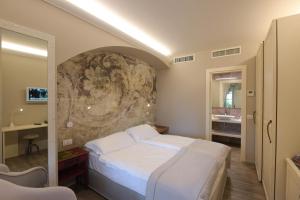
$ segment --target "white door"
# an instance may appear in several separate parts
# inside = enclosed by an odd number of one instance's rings
[[[264,48],[263,44],[262,44],[259,49],[256,59],[256,103],[255,124],[256,131],[255,140],[255,163],[259,182],[260,181],[262,180],[262,159],[263,147],[262,143],[263,139],[262,135],[263,133],[263,97],[263,64],[264,59],[263,56],[263,48]]]
[[[264,44],[264,76],[263,115],[263,167],[262,180],[265,190],[266,195],[268,200],[274,200],[275,176],[275,171],[276,133],[276,84],[276,71],[277,63],[276,59],[277,55],[276,48],[277,44],[276,25],[276,21],[274,21],[267,37]]]

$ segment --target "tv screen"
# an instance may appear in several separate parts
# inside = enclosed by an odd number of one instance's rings
[[[47,88],[33,87],[27,87],[26,92],[26,101],[29,102],[47,102],[48,100],[48,92]]]

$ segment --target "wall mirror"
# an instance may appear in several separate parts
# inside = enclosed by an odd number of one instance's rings
[[[55,124],[54,120],[55,112],[55,84],[54,51],[54,40],[51,36],[22,27],[14,25],[4,21],[0,21],[0,39],[1,43],[0,56],[0,108],[1,144],[0,161],[8,166],[11,171],[17,172],[26,170],[37,166],[41,166],[47,169],[49,176],[49,185],[56,185],[56,157],[55,136]]]
[[[241,83],[232,83],[224,82],[226,83],[222,83],[223,93],[223,98],[221,102],[223,102],[225,108],[241,108]]]
[[[231,77],[226,74],[218,74],[218,76],[214,77],[212,81],[212,86],[211,84],[212,90],[211,89],[212,94],[212,107],[217,108],[241,108],[242,91],[241,88],[241,81],[238,73],[231,73]]]

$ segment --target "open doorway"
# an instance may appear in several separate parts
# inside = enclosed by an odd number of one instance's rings
[[[223,143],[232,146],[240,147],[241,151],[241,161],[245,161],[246,137],[246,66],[236,66],[234,67],[229,67],[208,69],[206,75],[206,86],[207,84],[206,93],[206,136],[208,140]]]

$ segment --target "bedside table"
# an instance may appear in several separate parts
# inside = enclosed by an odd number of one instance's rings
[[[154,125],[154,127],[157,131],[158,132],[161,134],[168,134],[169,128],[168,126],[156,125]]]
[[[88,152],[86,151],[82,148],[74,148],[69,150],[63,151],[58,153],[58,175],[59,185],[61,185],[67,181],[73,179],[75,179],[77,183],[78,181],[82,180],[82,183],[87,186],[88,184]]]

